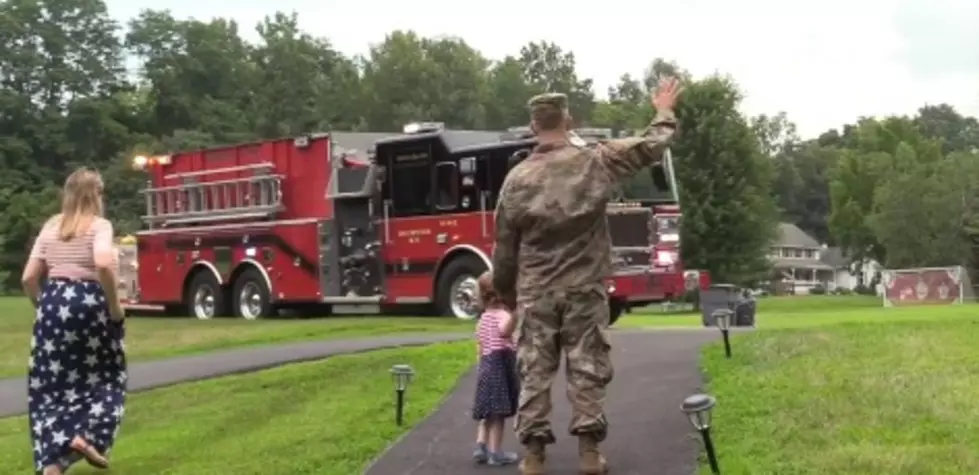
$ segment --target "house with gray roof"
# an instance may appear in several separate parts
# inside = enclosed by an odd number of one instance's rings
[[[880,271],[880,266],[875,262],[867,262],[860,266],[853,266],[850,260],[840,249],[822,244],[792,223],[779,223],[779,238],[771,248],[770,255],[776,278],[783,288],[789,288],[797,294],[807,294],[814,287],[819,286],[830,291],[840,288],[853,289],[860,281],[860,274],[864,275],[864,282],[869,282],[875,272]]]
[[[770,250],[770,256],[777,278],[784,287],[788,287],[798,294],[808,293],[814,287],[821,284],[825,289],[830,282],[836,282],[836,271],[833,266],[821,260],[821,252],[825,250],[819,242],[792,223],[779,223],[779,238]]]

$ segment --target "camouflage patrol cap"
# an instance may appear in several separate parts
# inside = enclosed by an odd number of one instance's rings
[[[567,110],[568,106],[568,98],[566,94],[560,93],[552,93],[545,93],[534,96],[528,101],[528,106],[532,112],[540,108],[555,108],[563,110]]]

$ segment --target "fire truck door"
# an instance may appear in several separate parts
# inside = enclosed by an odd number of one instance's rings
[[[333,232],[332,246],[335,250],[336,266],[323,278],[327,288],[324,295],[331,297],[376,297],[382,295],[383,283],[383,265],[381,251],[381,239],[376,221],[375,195],[377,170],[374,166],[365,168],[342,169],[336,170],[334,176],[337,181],[334,195],[334,219],[330,227]]]

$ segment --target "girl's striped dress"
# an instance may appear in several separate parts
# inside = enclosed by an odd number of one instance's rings
[[[28,393],[30,431],[36,470],[40,472],[46,466],[60,464],[64,469],[81,458],[68,446],[75,436],[80,436],[106,456],[113,444],[123,416],[127,382],[126,363],[123,345],[124,323],[111,320],[103,288],[98,281],[93,254],[94,250],[111,250],[113,234],[111,223],[98,217],[86,233],[66,242],[58,238],[58,224],[56,219],[46,225],[35,242],[30,257],[44,260],[48,277],[37,305],[29,362]]]
[[[513,416],[516,412],[519,400],[519,381],[516,369],[516,355],[514,343],[500,335],[500,321],[508,314],[502,309],[489,309],[483,313],[479,320],[476,333],[480,354],[477,372],[477,384],[472,417],[477,420],[496,418],[507,418]]]

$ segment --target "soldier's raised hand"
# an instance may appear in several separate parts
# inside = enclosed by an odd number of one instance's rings
[[[651,93],[651,104],[657,110],[666,110],[673,109],[682,90],[679,80],[674,77],[665,77],[660,80],[658,85]]]

